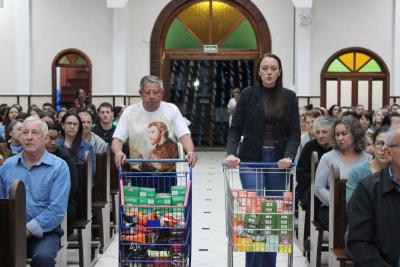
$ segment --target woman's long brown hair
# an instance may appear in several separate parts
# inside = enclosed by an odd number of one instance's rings
[[[267,98],[267,103],[263,103],[268,106],[265,116],[266,121],[273,122],[277,122],[281,120],[285,117],[286,113],[286,103],[284,98],[282,76],[283,76],[281,60],[277,55],[270,53],[265,53],[259,60],[257,66],[257,80],[259,84],[263,90],[271,90],[271,97]],[[272,58],[277,60],[279,68],[281,72],[275,84],[274,88],[265,88],[263,85],[262,80],[258,72],[259,72],[262,60],[268,57]]]

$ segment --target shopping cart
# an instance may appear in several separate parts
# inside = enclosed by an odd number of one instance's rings
[[[192,233],[191,229],[192,221],[192,168],[183,160],[178,159],[144,160],[131,159],[126,161],[132,165],[149,164],[176,164],[176,171],[161,172],[143,171],[124,171],[119,167],[120,195],[120,211],[119,266],[163,267],[172,266],[191,266],[191,239]]]
[[[267,252],[288,253],[288,266],[292,266],[293,262],[294,204],[294,192],[292,184],[293,180],[293,174],[294,163],[289,169],[279,169],[276,163],[253,163],[248,162],[240,164],[239,168],[227,168],[223,163],[223,170],[225,178],[225,183],[226,225],[228,241],[228,266],[233,266],[233,252]],[[264,186],[264,173],[277,174],[273,179],[285,179],[285,186],[283,190],[270,190]],[[244,189],[241,182],[240,175],[250,175],[255,179],[255,189]]]

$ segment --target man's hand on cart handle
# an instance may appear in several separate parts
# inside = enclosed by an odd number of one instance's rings
[[[185,156],[185,160],[191,165],[193,166],[191,167],[194,167],[198,159],[197,155],[192,151],[190,152],[188,152]]]
[[[292,159],[288,157],[282,159],[277,162],[278,168],[282,169],[286,169],[290,167],[292,163]]]
[[[225,166],[228,168],[236,168],[240,163],[240,159],[237,157],[233,155],[228,155],[225,160]]]
[[[116,166],[121,166],[125,163],[126,157],[126,155],[121,151],[120,151],[116,153],[115,156],[115,162]]]

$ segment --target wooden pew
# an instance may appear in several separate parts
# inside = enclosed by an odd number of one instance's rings
[[[108,145],[106,152],[100,154],[96,154],[96,164],[95,185],[93,189],[92,196],[92,203],[93,213],[96,224],[91,226],[99,229],[100,241],[101,245],[100,250],[102,253],[109,245],[111,240],[110,239],[110,146]]]
[[[347,224],[346,201],[346,179],[341,179],[339,169],[336,165],[332,165],[330,169],[330,189],[329,212],[329,266],[332,267],[338,266],[342,267],[346,266],[346,262],[352,262],[351,258],[346,255],[344,244],[344,237],[346,230]]]
[[[75,164],[77,172],[77,181],[76,204],[77,207],[75,215],[75,219],[71,224],[72,228],[77,231],[78,235],[77,240],[77,244],[73,237],[68,237],[68,248],[79,249],[79,267],[87,267],[91,266],[91,238],[92,216],[91,206],[92,202],[92,163],[90,157],[89,152],[85,152],[85,160],[84,164]]]
[[[306,229],[306,225],[311,222],[308,220],[307,222],[307,210],[302,207],[299,202],[298,207],[298,222],[297,233],[296,242],[299,248],[303,255],[305,255],[305,251],[304,244],[307,239]]]
[[[111,228],[111,235],[114,235],[117,231],[118,233],[119,217],[119,213],[118,215],[119,207],[119,179],[117,166],[115,164],[114,158],[115,154],[111,151],[110,158],[110,185],[111,207],[112,214],[111,221],[112,221]]]
[[[61,224],[61,229],[64,231],[64,235],[61,237],[60,242],[60,248],[57,254],[56,259],[56,267],[66,267],[67,265],[67,214],[66,214]]]
[[[319,209],[322,204],[318,197],[315,196],[315,176],[317,167],[319,162],[318,154],[315,150],[312,154],[311,165],[311,178],[310,215],[310,267],[321,267],[321,260],[323,235],[324,229],[320,223],[319,216]]]
[[[18,180],[13,182],[10,189],[9,198],[7,199],[0,199],[0,258],[1,266],[14,267],[25,267],[26,265],[26,229],[26,203],[25,186],[22,181]]]

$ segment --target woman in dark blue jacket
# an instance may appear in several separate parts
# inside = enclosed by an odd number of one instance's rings
[[[276,162],[279,169],[285,169],[290,167],[296,154],[300,139],[300,128],[298,102],[294,92],[284,88],[282,84],[282,67],[280,59],[275,54],[265,54],[259,61],[257,67],[257,80],[259,84],[244,89],[241,94],[234,113],[228,135],[226,164],[228,168],[236,168],[240,162]],[[240,177],[243,188],[255,191],[265,188],[267,190],[285,190],[286,180],[281,174],[267,173],[258,178],[254,172],[240,171]],[[246,267],[276,266],[276,253],[246,253]],[[281,196],[282,192],[267,192],[267,196]],[[243,140],[239,149],[239,142],[243,135]]]

